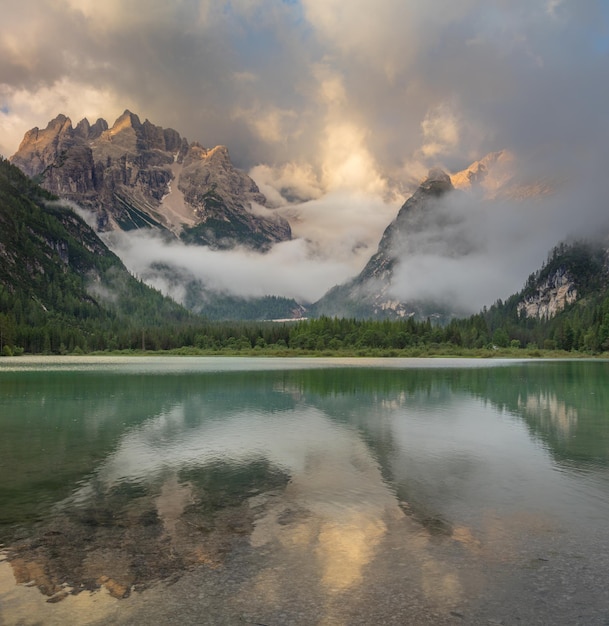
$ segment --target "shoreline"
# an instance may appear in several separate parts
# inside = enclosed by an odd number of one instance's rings
[[[40,359],[80,359],[84,361],[89,359],[135,357],[204,357],[249,358],[318,359],[322,358],[341,359],[357,359],[376,358],[384,360],[389,359],[468,359],[472,360],[485,359],[497,360],[508,359],[517,361],[528,360],[609,360],[609,352],[596,354],[573,351],[511,348],[446,350],[441,348],[391,349],[323,350],[284,349],[258,348],[239,350],[207,350],[188,347],[166,350],[130,350],[94,351],[89,353],[51,354],[24,354],[17,356],[0,356],[0,363]]]

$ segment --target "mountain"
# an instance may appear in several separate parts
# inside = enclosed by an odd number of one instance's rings
[[[126,269],[118,257],[109,250],[89,225],[70,208],[59,203],[6,160],[0,160],[0,352],[6,347],[19,346],[30,352],[57,352],[111,347],[121,341],[123,346],[141,347],[143,329],[180,326],[192,320],[192,314],[171,300],[133,277]]]
[[[546,263],[537,271],[530,275],[523,289],[505,302],[517,311],[519,318],[549,320],[561,314],[568,316],[607,296],[609,292],[609,242],[605,240],[590,241],[578,240],[570,242],[564,242],[556,246],[549,255]]]
[[[508,150],[502,150],[490,153],[461,171],[451,174],[451,182],[456,189],[463,191],[470,192],[475,196],[490,200],[519,200],[553,194],[560,186],[560,180],[556,178],[541,177],[526,170],[521,171],[516,155]]]
[[[517,309],[519,314],[531,318],[551,318],[574,303],[582,303],[605,293],[609,287],[609,249],[606,241],[576,241],[569,243],[562,243],[555,247],[542,268],[530,276],[523,290],[518,295]]]
[[[457,260],[483,249],[485,244],[471,228],[471,221],[494,210],[504,210],[505,204],[515,205],[524,200],[556,193],[562,182],[558,179],[542,179],[520,166],[515,155],[506,149],[488,154],[463,170],[450,175],[439,169],[432,169],[413,195],[404,203],[395,219],[386,229],[375,253],[358,276],[344,284],[335,286],[310,308],[310,315],[350,316],[365,318],[398,319],[408,317],[419,319],[431,318],[440,324],[467,314],[448,293],[439,293],[439,288],[421,286],[425,281],[420,268],[450,260]],[[567,300],[574,296],[564,293]],[[423,292],[435,294],[426,297]],[[557,298],[563,298],[562,290]]]
[[[266,201],[253,180],[232,165],[227,148],[223,146],[206,149],[198,143],[190,143],[175,130],[162,128],[126,110],[110,128],[104,119],[99,119],[92,125],[84,118],[74,128],[70,119],[63,114],[50,121],[45,129],[34,128],[26,133],[17,152],[10,158],[11,162],[49,191],[95,213],[99,230],[155,228],[188,242],[223,249],[241,245],[264,251],[274,244],[292,238],[288,222],[264,206]]]
[[[451,181],[455,188],[464,191],[473,191],[492,198],[496,197],[514,177],[514,166],[515,156],[510,152],[505,150],[490,153],[481,159],[471,164],[463,170],[450,175]]]
[[[287,320],[302,318],[306,309],[294,299],[270,295],[259,297],[243,297],[212,287],[192,274],[187,268],[156,262],[140,274],[140,278],[146,283],[160,287],[162,291],[182,304],[190,311],[210,321],[232,321],[236,320],[251,321]]]
[[[523,346],[530,345],[553,349],[582,350],[594,353],[609,350],[609,243],[606,239],[564,242],[555,247],[548,256],[547,262],[538,270],[530,275],[522,290],[503,301],[499,301],[470,320],[481,319],[490,330],[489,334],[497,345],[506,344],[508,339],[516,340]],[[470,326],[481,326],[475,320]]]
[[[449,195],[462,201],[461,192],[455,190],[448,175],[440,169],[432,169],[416,191],[402,206],[393,222],[384,231],[376,253],[372,256],[360,274],[345,284],[334,287],[312,306],[311,313],[318,315],[389,318],[388,319],[409,317],[424,318],[430,316],[442,321],[451,317],[456,313],[440,302],[424,301],[404,302],[394,294],[394,280],[400,265],[408,263],[408,258],[422,251],[450,247],[454,254],[468,254],[471,246],[464,240],[445,241],[454,233],[460,219],[458,215],[451,212],[445,201]]]

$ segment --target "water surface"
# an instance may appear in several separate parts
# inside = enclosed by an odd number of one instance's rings
[[[609,529],[609,363],[598,361],[551,361],[180,358],[88,359],[18,359],[0,360],[0,616],[0,624],[150,624],[546,624],[609,624]]]

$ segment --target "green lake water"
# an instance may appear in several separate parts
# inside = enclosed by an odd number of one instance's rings
[[[533,361],[380,359],[117,358],[20,359],[0,359],[0,624],[306,624],[609,624],[609,362],[600,361]]]

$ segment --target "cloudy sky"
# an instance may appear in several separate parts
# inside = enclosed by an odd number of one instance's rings
[[[234,0],[20,0],[3,7],[0,34],[0,154],[13,155],[26,129],[44,126],[61,111],[73,120],[105,118],[111,123],[125,108],[207,146],[226,144],[236,165],[251,172],[269,196],[275,188],[290,187],[310,211],[303,227],[306,235],[317,232],[323,246],[333,238],[359,250],[332,279],[342,278],[367,256],[403,201],[405,191],[433,165],[455,171],[493,150],[508,149],[517,154],[519,167],[540,176],[559,176],[582,181],[568,191],[570,200],[576,199],[579,223],[593,224],[608,211],[603,188],[609,142],[609,3],[602,0]],[[573,222],[563,200],[552,218],[544,215],[553,238],[565,237]],[[520,269],[510,277],[517,290],[524,280]],[[342,233],[345,220],[353,220],[353,232]],[[545,240],[526,249],[533,262],[533,247],[546,244]]]

